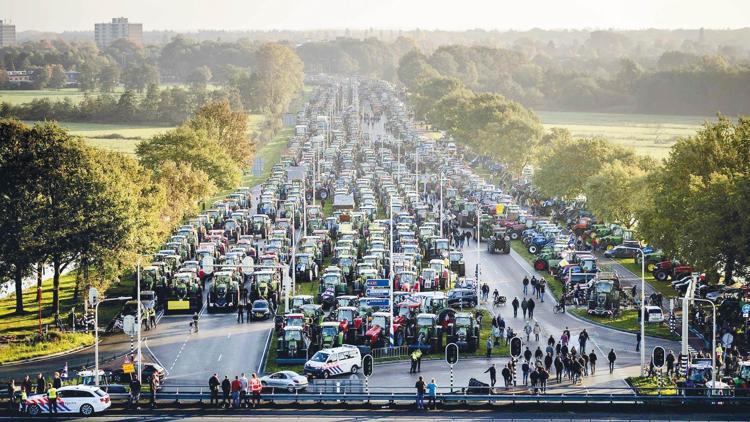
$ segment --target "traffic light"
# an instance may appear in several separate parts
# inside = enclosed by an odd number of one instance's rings
[[[522,342],[520,338],[518,337],[514,337],[511,339],[510,346],[510,352],[511,356],[515,358],[519,358],[521,356],[522,350]]]
[[[446,356],[446,362],[451,365],[455,364],[458,360],[458,354],[459,352],[458,347],[455,343],[451,343],[446,346],[445,352]]]
[[[372,375],[373,371],[373,358],[372,356],[368,354],[363,357],[363,372],[365,377],[368,377]]]
[[[665,360],[665,351],[663,347],[659,346],[655,347],[654,347],[652,355],[653,362],[655,367],[657,368],[661,368],[664,366]]]

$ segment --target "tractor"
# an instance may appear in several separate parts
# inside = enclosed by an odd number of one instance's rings
[[[317,337],[317,350],[341,346],[339,339],[339,335],[341,328],[340,322],[335,321],[325,321],[320,326],[320,331]]]
[[[587,313],[590,315],[614,317],[618,314],[621,300],[623,296],[620,286],[619,280],[614,276],[603,276],[601,275],[593,280],[587,292],[587,300],[588,304]]]
[[[511,238],[507,235],[505,230],[496,230],[493,234],[487,241],[487,249],[490,254],[500,253],[503,254],[509,254],[511,249]],[[533,245],[529,246],[530,250]]]
[[[655,279],[659,281],[676,280],[686,276],[690,276],[694,270],[692,266],[682,264],[675,260],[671,261],[663,261],[656,264],[652,272]]]
[[[455,273],[460,277],[465,276],[465,263],[464,259],[463,252],[459,250],[451,250],[448,257],[450,265],[450,270]]]
[[[208,294],[208,312],[210,313],[219,310],[230,311],[234,311],[239,303],[239,281],[234,273],[230,271],[220,271],[214,273],[212,286]]]
[[[195,272],[180,272],[175,275],[173,280],[165,292],[165,304],[166,302],[165,312],[169,313],[176,312],[198,312],[202,308],[203,302],[202,292],[200,286],[200,281]]]
[[[476,351],[479,346],[480,337],[479,336],[480,329],[476,322],[472,313],[466,312],[457,312],[453,323],[448,326],[447,337],[447,343],[455,343],[461,351],[472,352]]]
[[[303,364],[309,359],[308,352],[310,344],[310,340],[301,327],[297,326],[288,325],[283,327],[278,339],[275,363],[279,365],[296,365]]]
[[[295,259],[295,264],[294,268],[296,280],[298,282],[311,282],[317,278],[318,274],[318,266],[311,254],[302,253],[304,254],[296,254]]]
[[[411,333],[407,333],[407,341],[409,345],[409,351],[418,349],[425,353],[433,353],[442,350],[442,329],[438,324],[437,315],[433,314],[422,313],[417,315],[415,325],[411,328]]]

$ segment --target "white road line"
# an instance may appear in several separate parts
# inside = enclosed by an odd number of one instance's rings
[[[267,351],[270,346],[269,342],[272,334],[273,328],[269,328],[268,333],[267,339],[266,340],[264,349],[260,360],[258,364],[258,368],[256,369],[256,373],[260,374],[263,367],[263,364],[265,360]]]
[[[222,354],[220,354],[217,360],[217,362],[220,362],[222,357]]]
[[[227,338],[229,339],[231,337],[232,333],[231,332],[227,334]]]
[[[155,354],[150,348],[148,345],[148,337],[145,337],[143,341],[144,344],[147,350],[151,355],[152,357],[156,362],[160,366],[165,368],[166,375],[168,376],[169,374],[169,370],[166,370],[166,368],[160,361]]]

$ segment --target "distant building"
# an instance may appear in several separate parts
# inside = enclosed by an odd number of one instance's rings
[[[7,71],[8,81],[10,83],[17,83],[15,84],[28,83],[33,82],[34,78],[34,70],[21,70],[19,71]]]
[[[16,45],[16,32],[15,25],[7,23],[6,21],[0,20],[0,48],[10,46]]]
[[[136,44],[142,44],[142,24],[138,23],[129,23],[128,19],[123,17],[113,18],[111,23],[95,23],[95,41],[97,46],[101,49],[108,47],[113,42],[119,39],[126,39]]]

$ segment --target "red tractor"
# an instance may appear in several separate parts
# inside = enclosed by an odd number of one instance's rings
[[[676,280],[686,276],[690,276],[694,270],[692,266],[682,264],[678,261],[674,260],[672,261],[662,261],[656,264],[652,272],[655,279],[659,281]]]

